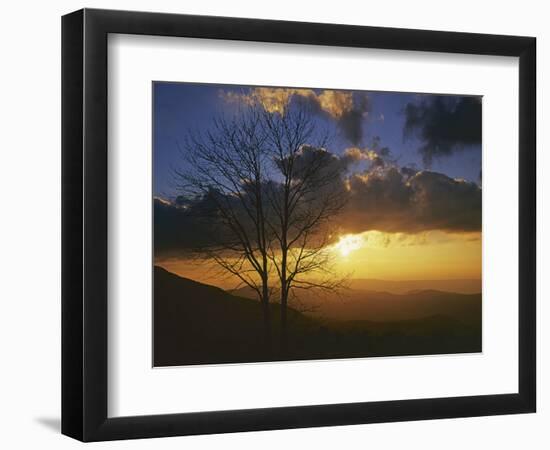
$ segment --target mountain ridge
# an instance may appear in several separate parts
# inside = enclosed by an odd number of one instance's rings
[[[377,305],[386,308],[385,314],[375,314],[376,310],[371,304],[366,312],[352,309],[348,317],[340,317],[336,314],[325,317],[302,313],[292,308],[288,308],[289,326],[289,347],[287,352],[281,353],[278,348],[280,305],[274,304],[270,305],[273,333],[273,351],[266,351],[263,339],[263,317],[260,303],[256,300],[237,296],[217,287],[181,277],[160,267],[154,267],[154,307],[153,324],[154,346],[153,363],[155,367],[162,366],[270,361],[281,360],[346,358],[374,356],[409,355],[451,353],[463,353],[481,351],[481,321],[467,321],[468,317],[476,317],[476,308],[481,306],[481,296],[473,296],[468,314],[449,316],[424,306],[420,317],[412,317],[406,314],[396,314],[401,308],[398,302],[389,303],[384,299],[391,298],[392,294],[381,297],[383,301]],[[415,310],[414,299],[410,306],[406,313]],[[331,302],[335,307],[350,306]],[[406,303],[407,296],[394,296],[399,297]]]

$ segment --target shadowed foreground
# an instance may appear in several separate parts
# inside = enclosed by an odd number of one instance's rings
[[[278,349],[279,307],[276,303],[270,307],[273,320],[273,350],[267,351],[264,345],[262,313],[260,303],[254,299],[233,295],[221,289],[177,276],[159,267],[154,267],[154,366],[160,366],[294,360],[481,352],[481,294],[466,295],[429,290],[412,292],[402,295],[355,290],[347,301],[327,300],[320,313],[307,315],[290,308],[288,312],[289,333],[288,350],[284,356]]]

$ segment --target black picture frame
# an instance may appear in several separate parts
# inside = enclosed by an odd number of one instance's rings
[[[479,34],[216,17],[84,9],[62,17],[62,433],[83,441],[93,441],[354,424],[536,412],[536,402],[536,38]],[[109,33],[185,37],[248,41],[489,55],[519,56],[519,291],[509,293],[518,296],[519,314],[519,392],[493,395],[288,407],[108,418],[107,413],[108,386],[107,375],[107,115],[107,38]]]

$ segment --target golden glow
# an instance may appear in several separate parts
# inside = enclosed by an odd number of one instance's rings
[[[334,249],[338,251],[342,257],[346,257],[352,252],[360,249],[363,245],[363,239],[362,235],[354,235],[350,234],[350,235],[341,236],[338,242],[334,245]]]
[[[340,258],[336,263],[335,270],[350,274],[354,278],[372,278],[390,280],[406,280],[451,279],[468,278],[477,279],[481,278],[482,253],[481,248],[481,233],[477,232],[469,233],[448,233],[440,231],[432,231],[415,234],[399,233],[388,233],[377,231],[370,231],[357,235],[346,235],[346,242],[361,242],[360,247],[349,252],[346,258]]]
[[[320,108],[335,118],[339,118],[353,109],[353,99],[352,92],[345,91],[323,90],[319,95],[311,89],[289,88],[276,88],[260,87],[254,89],[248,94],[242,94],[222,91],[221,96],[227,101],[252,105],[257,102],[269,113],[284,113],[286,107],[290,98],[294,95],[313,99],[317,102]]]
[[[380,157],[377,152],[373,150],[367,148],[361,149],[357,147],[349,147],[344,151],[344,155],[348,157],[355,161],[364,160],[373,161]]]
[[[464,279],[481,279],[482,269],[481,232],[465,233],[451,233],[440,231],[432,231],[414,234],[400,233],[388,233],[377,231],[370,231],[364,233],[342,235],[337,242],[326,249],[335,256],[331,270],[350,278],[389,280],[441,280]],[[237,278],[226,275],[215,263],[204,260],[181,259],[177,258],[156,258],[155,263],[174,273],[208,284],[214,285],[227,289],[236,288]]]

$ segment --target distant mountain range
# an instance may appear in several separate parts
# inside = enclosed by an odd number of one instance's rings
[[[307,311],[307,315],[320,319],[333,320],[365,320],[386,322],[416,319],[437,315],[450,317],[472,326],[481,326],[481,294],[465,294],[428,289],[412,290],[402,294],[356,288],[348,288],[336,293],[316,293],[312,291],[304,291],[299,293],[299,298],[290,303],[300,310]],[[247,287],[231,292],[239,296],[249,298],[256,298],[255,293]],[[362,284],[352,282],[352,286],[361,286]]]
[[[289,308],[289,350],[283,355],[277,350],[279,323],[279,305],[275,303],[271,306],[274,334],[272,351],[267,353],[263,342],[263,324],[260,304],[248,289],[230,292],[175,275],[159,267],[154,267],[154,366],[160,366],[217,363],[304,359],[317,359],[378,356],[481,352],[481,294],[464,294],[428,289],[419,289],[400,294],[363,289],[362,286],[372,286],[374,280],[360,280],[340,295],[319,296],[311,292],[294,304],[296,308]],[[401,288],[413,286],[415,282],[396,282],[402,284]]]
[[[390,280],[368,279],[352,279],[350,282],[350,288],[355,289],[359,289],[375,291],[382,291],[397,294],[404,294],[416,290],[436,290],[448,292],[467,294],[478,294],[482,292],[482,283],[480,279],[459,279],[437,280]]]
[[[438,280],[391,280],[369,279],[351,279],[348,283],[348,288],[352,290],[357,290],[383,292],[394,294],[407,294],[415,291],[430,290],[435,290],[452,293],[465,294],[480,294],[482,291],[482,282],[478,279],[460,279]],[[242,288],[242,291],[238,290],[233,292],[241,292],[248,297],[251,295],[248,288]]]

